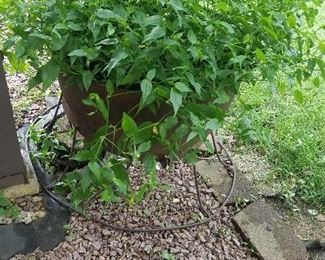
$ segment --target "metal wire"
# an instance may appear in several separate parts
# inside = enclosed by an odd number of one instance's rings
[[[161,228],[132,228],[125,226],[120,226],[111,224],[101,219],[88,214],[79,209],[75,207],[70,203],[66,201],[61,197],[57,196],[55,193],[50,190],[44,182],[41,174],[45,174],[44,170],[41,166],[41,164],[36,157],[36,162],[39,169],[35,171],[38,177],[40,184],[45,192],[47,194],[53,199],[63,206],[71,211],[75,212],[87,219],[106,227],[111,230],[130,233],[154,233],[186,229],[208,224],[208,223],[217,217],[208,213],[204,208],[201,199],[198,182],[198,173],[195,166],[193,166],[195,183],[197,198],[199,209],[206,217],[206,218],[198,222],[192,223],[188,223],[181,225],[174,226]],[[233,192],[236,179],[236,169],[230,156],[223,145],[219,141],[218,144],[225,153],[227,158],[230,163],[223,162],[218,154],[215,137],[211,133],[211,137],[214,144],[214,151],[217,156],[219,160],[228,170],[231,174],[232,180],[231,185],[227,194],[224,200],[216,210],[216,214],[220,213],[220,212],[228,202],[230,197]],[[26,149],[29,154],[30,152],[31,145],[29,137],[29,128],[26,134]],[[41,114],[44,115],[48,112],[55,107],[55,106]],[[36,123],[39,119],[38,117],[34,123]],[[56,106],[59,107],[60,103]]]
[[[60,96],[59,100],[57,105],[55,105],[56,109],[53,117],[48,128],[47,127],[48,133],[52,132],[54,126],[57,119],[57,116],[59,111],[60,105],[62,102],[63,97],[63,93],[61,93]]]

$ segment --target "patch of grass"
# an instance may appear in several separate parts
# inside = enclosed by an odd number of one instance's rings
[[[251,85],[243,87],[241,95],[237,100],[231,112],[232,116],[228,127],[235,135],[240,144],[250,147],[266,155],[269,160],[272,167],[272,174],[269,175],[268,181],[279,184],[282,195],[289,203],[294,203],[295,199],[300,199],[312,206],[320,210],[325,210],[325,90],[321,87],[325,82],[321,82],[320,87],[317,87],[312,84],[305,84],[300,89],[304,96],[299,98],[294,98],[295,89],[283,93],[280,82],[278,87],[271,88],[262,84],[256,85]]]
[[[5,198],[3,194],[1,192],[0,194],[0,217],[4,217],[15,218],[19,215],[19,210],[16,205],[9,200],[10,199]]]
[[[174,260],[176,259],[174,255],[169,252],[170,251],[164,250],[166,251],[161,252],[160,257],[161,259],[168,260]]]

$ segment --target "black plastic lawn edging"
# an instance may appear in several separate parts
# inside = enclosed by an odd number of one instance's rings
[[[64,225],[68,224],[70,219],[70,214],[68,210],[60,205],[60,204],[44,192],[43,194],[46,211],[46,215],[42,218],[28,224],[20,223],[16,223],[5,225],[0,225],[0,260],[6,260],[18,254],[27,254],[32,252],[38,248],[43,251],[47,251],[52,249],[64,240],[65,234]],[[26,150],[26,135],[28,127],[24,126],[18,130],[18,135],[20,136],[21,148]],[[34,165],[33,166],[38,178],[44,178],[44,180],[38,180],[40,181],[47,182],[49,178],[41,169]]]

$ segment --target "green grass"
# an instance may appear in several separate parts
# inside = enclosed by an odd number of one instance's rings
[[[17,218],[19,214],[19,210],[15,204],[8,199],[4,197],[4,196],[0,191],[0,218],[2,217],[13,218]]]
[[[271,88],[270,86],[258,85],[243,86],[241,95],[237,100],[231,111],[231,121],[228,127],[235,135],[239,143],[256,150],[267,157],[272,168],[272,172],[267,180],[280,186],[280,191],[284,198],[293,204],[297,199],[302,200],[310,206],[321,210],[325,210],[325,96],[324,83],[322,82],[319,88],[310,84],[306,84],[302,87],[303,99],[303,103],[298,103],[294,97],[294,90],[285,92],[279,91],[279,88]]]

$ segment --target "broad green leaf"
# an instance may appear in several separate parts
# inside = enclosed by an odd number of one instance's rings
[[[118,44],[118,40],[114,38],[108,38],[103,40],[102,40],[97,43],[96,42],[96,46],[101,45],[106,45],[104,46],[110,45],[114,45]]]
[[[173,136],[173,138],[176,140],[182,140],[190,131],[189,126],[184,124],[182,124],[174,131]]]
[[[123,85],[127,85],[132,84],[140,82],[139,81],[143,76],[143,74],[145,70],[145,65],[144,67],[145,61],[142,59],[141,59],[134,62],[131,67],[128,71],[124,78],[121,80],[120,84]]]
[[[187,34],[187,37],[191,44],[196,44],[197,40],[197,38],[195,34],[192,30],[189,30]]]
[[[84,51],[86,51],[86,56],[89,60],[93,60],[93,59],[97,58],[98,54],[98,52],[96,48],[88,48]]]
[[[149,142],[141,143],[138,148],[138,152],[141,154],[150,150],[151,146],[151,141],[147,141]]]
[[[232,25],[227,22],[223,21],[221,21],[220,24],[225,27],[228,31],[229,33],[234,34],[235,32],[235,31]]]
[[[114,179],[113,177],[113,181],[114,183],[117,187],[123,194],[127,194],[128,187],[127,186],[121,179],[115,177]]]
[[[72,159],[76,161],[82,162],[85,161],[89,161],[93,156],[91,155],[89,150],[82,150],[80,151],[76,154],[74,155]]]
[[[145,194],[148,190],[149,189],[148,184],[143,184],[139,190],[138,192],[137,190],[135,197],[135,201],[136,203],[140,203],[143,199]]]
[[[92,180],[90,175],[89,172],[84,172],[83,174],[82,172],[81,185],[83,192],[87,191],[91,184],[92,184]]]
[[[149,154],[147,154],[144,158],[143,162],[144,168],[146,173],[149,174],[156,171],[156,161],[154,156]]]
[[[30,90],[35,87],[41,84],[42,83],[41,74],[40,72],[36,72],[38,73],[28,81],[28,90]],[[10,62],[11,66],[13,65]]]
[[[88,99],[94,103],[91,104],[95,104],[96,109],[98,110],[105,121],[107,121],[109,117],[109,113],[107,104],[104,101],[97,93],[91,93]]]
[[[97,162],[89,162],[88,165],[88,167],[90,170],[94,175],[97,181],[100,181],[101,179],[101,168]]]
[[[147,34],[144,38],[143,43],[150,41],[155,40],[157,39],[165,36],[165,28],[162,27],[158,25],[159,26],[154,27],[149,34]]]
[[[101,174],[105,181],[109,183],[111,183],[112,182],[114,177],[115,177],[115,173],[113,172],[111,168],[106,167],[102,167],[101,170]]]
[[[296,17],[292,14],[290,14],[287,19],[287,22],[289,26],[293,28],[296,27]]]
[[[260,61],[265,62],[266,60],[265,56],[263,52],[263,51],[258,48],[256,50],[256,58]]]
[[[155,77],[156,75],[156,69],[153,69],[149,71],[146,76],[148,80],[152,81]]]
[[[69,23],[67,26],[68,28],[74,31],[83,31],[83,29],[80,25],[80,24],[73,23]]]
[[[87,55],[87,54],[85,50],[86,49],[77,49],[73,51],[72,51],[67,55],[69,56],[84,57]]]
[[[220,121],[216,119],[210,119],[207,123],[205,129],[207,130],[211,130],[215,132],[216,131],[221,127]]]
[[[284,83],[280,81],[278,81],[277,84],[277,88],[279,92],[282,96],[284,96],[286,91],[286,87],[285,83]]]
[[[91,60],[95,59],[98,55],[98,53],[97,49],[93,48],[83,48],[81,49],[77,49],[69,53],[68,56],[73,57],[86,57],[90,60]]]
[[[202,88],[200,84],[197,82],[195,80],[192,74],[188,73],[186,75],[188,79],[191,84],[195,89],[198,95],[201,95],[201,88]]]
[[[108,9],[99,9],[96,13],[97,17],[104,19],[116,18],[114,17],[116,17],[116,13],[115,15],[114,12]]]
[[[129,56],[124,50],[118,49],[113,53],[113,54],[109,62],[103,70],[103,71],[107,71],[107,75],[109,75],[114,68],[123,60]]]
[[[105,86],[107,92],[110,97],[114,92],[114,86],[112,81],[111,80],[107,80]]]
[[[144,21],[143,26],[155,25],[157,25],[161,24],[163,18],[159,15],[152,15],[154,16],[145,17],[143,23]]]
[[[220,104],[224,104],[228,102],[230,98],[228,94],[223,90],[219,90],[221,91],[218,91],[218,98],[217,98],[212,102],[215,103]]]
[[[68,35],[64,35],[62,36],[58,34],[53,33],[52,36],[52,42],[51,40],[52,49],[55,51],[57,51],[63,48],[67,42],[69,36]]]
[[[105,190],[101,192],[101,201],[104,202],[110,202],[111,200],[111,198],[110,193],[108,189],[105,189]]]
[[[325,40],[324,40],[320,42],[319,45],[319,49],[321,52],[321,53],[325,54]]]
[[[171,0],[170,3],[173,8],[177,11],[185,11],[184,7],[181,1],[179,0]]]
[[[142,101],[145,105],[145,103],[150,94],[152,90],[152,84],[150,80],[146,79],[145,79],[141,81],[142,100]]]
[[[171,129],[173,127],[177,124],[177,118],[173,116],[169,116],[171,117],[166,118],[164,122],[164,126],[165,125],[167,129]]]
[[[92,20],[94,21],[89,21],[87,26],[88,28],[92,33],[94,40],[96,40],[100,32],[102,24],[97,20]]]
[[[299,90],[295,90],[294,93],[294,97],[296,101],[300,104],[303,104],[304,100],[304,98],[303,93]]]
[[[184,157],[185,162],[192,165],[196,165],[195,164],[198,160],[198,156],[196,152],[194,151],[190,151],[186,153]]]
[[[14,54],[16,53],[9,52],[11,53],[6,53],[6,55],[10,64],[14,70],[20,72],[24,72],[27,68],[27,64],[26,64],[24,59],[16,58],[18,57]],[[36,80],[35,81],[36,84],[33,86],[35,86],[41,83],[41,77],[38,77],[37,83]]]
[[[317,64],[319,67],[320,71],[323,78],[324,80],[325,78],[325,61],[324,61],[320,59],[317,60]]]
[[[173,106],[174,111],[174,115],[176,115],[178,111],[182,104],[182,98],[183,98],[181,94],[176,90],[173,87],[170,93],[170,100]]]
[[[40,39],[47,40],[52,40],[52,38],[50,36],[39,33],[33,33],[29,35]]]
[[[44,89],[47,89],[57,78],[60,72],[60,65],[53,60],[50,60],[49,62],[45,64],[42,68],[42,81]]]
[[[312,81],[313,85],[316,87],[320,87],[320,81],[319,77],[315,77]]]
[[[177,123],[177,118],[173,116],[172,116],[168,117],[168,118],[164,120],[159,129],[159,134],[163,140],[165,140],[167,133],[167,131],[174,127]]]
[[[219,108],[214,105],[208,104],[197,104],[191,103],[193,104],[187,104],[184,109],[190,112],[192,112],[196,115],[201,119],[204,120],[208,118],[210,119],[217,118],[221,121],[222,121],[225,116],[225,115],[224,111],[220,110]]]
[[[228,4],[224,2],[220,1],[222,2],[218,2],[216,5],[217,9],[222,11],[225,12],[229,11],[230,8]]]
[[[122,128],[124,132],[128,137],[135,136],[137,134],[138,130],[137,124],[135,122],[132,118],[125,113],[123,113],[122,126]]]
[[[116,179],[117,179],[127,187],[130,185],[129,175],[128,174],[127,170],[124,165],[120,162],[118,164],[117,160],[112,167],[111,167],[115,175]]]
[[[187,143],[194,139],[197,135],[198,137],[198,133],[194,131],[192,131],[188,136],[186,141]]]
[[[175,88],[181,92],[192,92],[192,90],[188,87],[189,86],[181,82],[176,82],[175,84]]]
[[[92,73],[93,72],[88,71],[84,71],[83,76],[83,85],[86,90],[88,90],[91,85],[92,82],[94,77]]]

